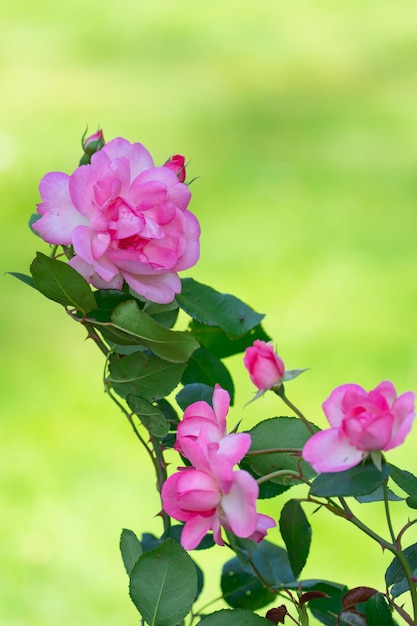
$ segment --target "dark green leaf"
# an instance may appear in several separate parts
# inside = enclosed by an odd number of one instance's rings
[[[368,503],[378,501],[383,501],[385,498],[383,485],[380,485],[376,490],[369,494],[361,496],[357,496],[355,499],[361,503]],[[405,499],[398,496],[389,489],[388,490],[388,501],[402,501]]]
[[[280,495],[286,491],[291,488],[291,486],[287,486],[270,481],[265,481],[259,485],[259,492],[258,499],[268,499]],[[248,456],[239,463],[240,468],[243,469],[252,475],[256,479],[260,476],[254,472],[251,467],[247,461]]]
[[[207,325],[193,320],[190,326],[193,335],[199,343],[208,349],[219,358],[223,358],[243,352],[247,347],[251,346],[256,339],[262,340],[266,342],[270,342],[270,338],[266,333],[260,324],[256,326],[244,335],[238,339],[230,339],[224,331],[218,326]]]
[[[281,534],[286,546],[290,563],[295,578],[298,578],[307,560],[311,542],[311,527],[298,500],[288,500],[282,509],[279,524]]]
[[[336,622],[342,626],[367,626],[367,621],[365,615],[353,609],[343,610],[339,616],[339,620],[340,621]]]
[[[377,593],[370,598],[366,604],[365,611],[367,623],[367,626],[396,626],[395,621],[393,620],[390,608],[385,598],[381,593]]]
[[[132,300],[132,296],[122,291],[113,289],[103,289],[95,291],[96,306],[98,307],[88,312],[88,317],[99,322],[107,323],[111,322],[111,316],[115,308],[120,304],[129,300]]]
[[[120,548],[124,565],[127,573],[130,576],[133,569],[140,556],[142,555],[142,547],[139,540],[133,531],[127,529],[123,529],[121,534],[120,543]]]
[[[316,590],[324,593],[329,597],[318,598],[309,604],[309,609],[315,618],[327,626],[335,626],[336,620],[334,616],[339,614],[342,609],[342,599],[347,590],[347,586],[328,581],[314,580],[297,581],[291,586],[287,584],[286,588],[297,590],[300,585],[303,591],[308,590]]]
[[[311,434],[300,419],[292,417],[275,417],[258,423],[250,432],[252,440],[250,451],[265,450],[273,448],[288,448],[301,450]],[[311,478],[315,474],[312,468],[297,455],[284,453],[270,453],[257,456],[247,456],[245,460],[257,476],[263,476],[281,470],[287,470],[298,472],[300,464],[305,478]],[[284,476],[280,476],[270,479],[275,483],[291,486],[300,482],[292,477]]]
[[[271,625],[271,621],[267,619],[255,614],[251,611],[243,609],[237,609],[233,610],[227,609],[223,609],[205,617],[199,622],[197,626],[201,625],[206,626],[266,626]]]
[[[392,464],[389,464],[390,476],[399,487],[409,495],[412,496],[417,497],[417,477],[411,473],[405,470],[402,470]]]
[[[183,411],[191,404],[198,401],[203,401],[207,402],[212,407],[212,399],[214,391],[213,387],[200,383],[193,383],[185,386],[183,388],[176,396],[176,401]]]
[[[32,277],[18,272],[8,272],[6,273],[16,278],[22,282],[36,289],[35,284]]]
[[[185,385],[196,383],[201,383],[209,386],[213,388],[217,383],[224,389],[228,391],[231,399],[231,404],[233,404],[234,392],[234,387],[232,378],[228,370],[218,358],[205,348],[201,347],[192,354],[182,377],[182,383]]]
[[[226,601],[229,605],[235,608],[248,608],[255,610],[271,602],[276,596],[274,592],[266,589],[255,573],[255,568],[270,587],[278,589],[285,587],[286,582],[293,581],[294,576],[289,563],[287,552],[282,548],[264,540],[259,544],[252,544],[253,552],[248,549],[248,559],[236,557],[226,563],[221,576],[221,588]],[[251,566],[251,561],[255,567]]]
[[[38,251],[36,257],[33,261],[30,268],[35,286],[40,292],[48,298],[65,306],[69,306],[74,307],[85,314],[96,307],[96,302],[95,297],[90,287],[84,278],[68,264],[48,257]]]
[[[406,503],[408,507],[413,509],[417,509],[417,496],[411,496],[406,499]]]
[[[149,315],[140,309],[134,300],[130,300],[117,306],[111,317],[113,327],[131,335],[134,339],[133,343],[138,342],[148,348],[159,357],[172,362],[179,363],[186,362],[190,356],[198,347],[198,343],[189,332],[177,331],[173,331],[168,329],[154,321]]]
[[[389,468],[384,462],[382,465],[382,471],[378,470],[370,459],[364,463],[342,472],[326,473],[321,474],[313,481],[310,493],[315,496],[325,497],[340,496],[338,497],[353,496],[360,496],[372,493],[380,486],[389,474]]]
[[[391,586],[392,584],[397,583],[401,581],[405,578],[404,572],[400,563],[396,557],[394,557],[387,569],[385,575],[385,581],[387,586]],[[403,553],[409,564],[411,569],[413,572],[413,576],[417,577],[417,543],[416,543],[404,549]]]
[[[157,437],[163,437],[167,435],[169,431],[169,426],[162,411],[156,406],[139,397],[129,394],[126,399],[127,403],[133,412],[138,416],[142,423],[153,436]]]
[[[180,381],[185,365],[173,363],[139,352],[135,352],[134,354],[122,357],[114,357],[109,363],[110,377],[108,380],[112,385],[115,391],[124,399],[131,394],[141,397],[151,402],[165,397],[177,386]]]
[[[167,328],[172,328],[176,321],[178,316],[179,310],[178,304],[175,299],[174,301],[168,304],[163,305],[154,303],[148,301],[144,307],[144,311],[154,319],[158,323],[163,326]]]
[[[183,310],[194,319],[206,325],[219,326],[232,340],[243,336],[262,321],[264,315],[257,313],[247,305],[237,298],[228,294],[222,294],[207,286],[197,282],[190,278],[184,278],[182,282],[182,292],[177,296],[177,300]]]
[[[197,575],[195,565],[185,550],[174,540],[170,539],[155,549],[142,555],[133,569],[130,580],[130,595],[139,612],[148,624],[155,626],[177,626],[190,611],[197,593]]]

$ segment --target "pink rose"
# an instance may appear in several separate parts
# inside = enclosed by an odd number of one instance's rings
[[[173,518],[185,522],[180,542],[186,550],[194,549],[211,528],[217,544],[224,545],[221,535],[222,526],[239,536],[259,541],[266,535],[267,529],[276,525],[274,520],[268,516],[256,513],[256,502],[259,492],[258,483],[247,471],[233,469],[244,457],[251,445],[251,436],[247,433],[236,433],[226,434],[226,417],[230,403],[230,395],[217,384],[213,394],[213,409],[207,402],[199,401],[188,406],[177,429],[175,449],[191,461],[192,467],[180,468],[178,472],[169,477],[163,485],[162,494],[163,509]]]
[[[357,384],[342,385],[333,390],[329,397],[323,404],[323,409],[332,428],[314,434],[303,447],[303,458],[318,472],[336,472],[346,470],[358,464],[372,452],[389,450],[403,443],[406,435],[410,432],[415,415],[413,392],[407,392],[398,397],[392,382],[386,381],[379,384],[374,390],[367,392]]]
[[[143,145],[116,138],[92,155],[90,164],[80,166],[70,175],[58,172],[49,172],[40,182],[41,201],[37,208],[41,217],[34,227],[45,241],[53,244],[73,246],[75,256],[68,262],[95,287],[121,289],[125,281],[137,293],[154,302],[169,303],[182,288],[177,272],[193,266],[198,261],[200,227],[197,219],[187,208],[191,195],[187,186],[179,182],[176,174],[167,167],[155,167],[151,156]]]
[[[251,380],[260,391],[264,391],[280,384],[285,374],[285,367],[283,361],[274,350],[272,343],[267,343],[260,340],[255,340],[252,346],[246,349],[244,359],[244,364],[249,373]]]
[[[164,163],[164,166],[172,170],[177,176],[178,180],[182,183],[184,182],[186,177],[185,160],[184,156],[180,155],[174,155]]]
[[[204,470],[193,467],[182,468],[166,480],[162,489],[163,508],[172,518],[185,522],[181,538],[181,545],[188,550],[194,549],[209,530],[213,530],[214,539],[217,544],[224,545],[221,533],[222,526],[238,536],[259,541],[265,536],[267,529],[276,525],[273,519],[267,516],[258,514],[256,510],[256,503],[259,493],[259,488],[255,479],[245,470],[232,470],[231,460],[226,456],[218,455],[218,444],[211,444],[211,453],[207,456],[208,468]]]

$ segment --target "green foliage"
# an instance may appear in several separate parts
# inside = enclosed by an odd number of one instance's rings
[[[203,346],[193,353],[189,359],[182,378],[182,383],[185,385],[200,383],[209,386],[213,388],[217,384],[227,390],[230,396],[232,405],[234,398],[234,386],[232,378],[228,370],[219,358]]]
[[[223,358],[243,352],[247,347],[251,346],[256,339],[269,342],[271,339],[260,324],[259,324],[237,339],[229,338],[225,331],[218,326],[201,323],[193,319],[190,326],[193,335],[199,342],[199,343],[207,348],[219,358]]]
[[[367,601],[365,611],[367,626],[397,626],[392,616],[392,612],[384,596],[380,593],[376,593]]]
[[[44,295],[48,298],[66,307],[73,307],[85,315],[96,306],[96,302],[95,297],[88,284],[82,276],[68,264],[49,257],[37,251],[36,257],[32,263],[30,269],[35,287]]]
[[[139,612],[150,626],[176,626],[189,613],[197,593],[197,574],[193,561],[178,543],[171,539],[167,539],[163,544],[141,556],[132,570],[130,580],[130,596]]]
[[[183,310],[191,317],[201,323],[209,326],[211,325],[220,327],[230,339],[239,339],[258,325],[265,315],[258,314],[236,297],[229,294],[222,294],[213,289],[190,278],[182,279],[182,291],[177,297],[178,302]]]
[[[252,439],[251,451],[266,450],[276,448],[288,448],[300,450],[299,454],[279,452],[247,457],[246,461],[257,476],[264,476],[274,472],[287,470],[291,472],[299,473],[300,467],[305,478],[310,478],[316,474],[305,461],[301,460],[299,455],[305,443],[310,438],[311,434],[301,420],[291,417],[276,417],[262,421],[249,431]],[[272,483],[277,483],[288,487],[301,482],[293,476],[282,474],[270,479]]]
[[[380,472],[370,460],[369,460],[363,463],[343,472],[327,473],[320,474],[313,482],[310,492],[313,496],[329,497],[338,496],[342,497],[349,496],[360,496],[372,493],[382,484],[389,474],[389,467],[384,463]]]
[[[141,544],[135,533],[128,529],[123,529],[120,538],[120,548],[124,565],[127,573],[130,576],[136,563],[143,552]]]
[[[227,609],[223,609],[203,618],[198,624],[199,625],[206,626],[270,626],[271,621],[255,614],[251,611],[243,609],[237,609],[233,610]]]
[[[392,597],[397,597],[409,588],[401,563],[396,556],[393,558],[385,573],[385,580],[387,587],[393,586],[391,590]],[[414,578],[417,578],[417,543],[415,543],[403,550],[403,554],[408,563]]]
[[[169,425],[165,417],[164,413],[160,410],[158,406],[147,401],[140,397],[131,394],[126,397],[127,403],[133,412],[138,416],[142,423],[153,436],[160,438],[165,437],[169,431]]]
[[[295,578],[298,578],[307,560],[310,548],[312,530],[299,501],[295,500],[288,500],[282,508],[279,524],[281,534],[286,546],[291,567]]]

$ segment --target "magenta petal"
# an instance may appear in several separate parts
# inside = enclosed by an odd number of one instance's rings
[[[313,435],[305,444],[302,453],[303,458],[312,466],[317,473],[344,471],[360,463],[367,454],[363,451],[358,450],[350,445],[347,439],[339,437],[339,430],[335,428],[321,431]]]

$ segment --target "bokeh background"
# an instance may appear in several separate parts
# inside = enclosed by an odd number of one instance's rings
[[[149,466],[129,428],[101,391],[102,358],[58,306],[3,272],[26,272],[37,248],[46,252],[48,247],[30,233],[26,223],[38,200],[38,181],[49,170],[71,172],[79,161],[81,133],[103,127],[106,140],[119,135],[145,144],[159,164],[176,152],[190,159],[189,177],[194,177],[192,207],[202,225],[202,259],[190,274],[222,291],[232,292],[266,315],[265,325],[289,368],[312,368],[286,388],[290,398],[322,427],[321,403],[335,385],[354,381],[369,389],[388,377],[401,392],[417,388],[417,231],[417,8],[415,0],[338,0],[282,0],[141,1],[20,0],[3,4],[0,10],[0,183],[1,187],[0,430],[0,623],[9,626],[114,626],[138,623],[138,616],[127,595],[127,580],[117,548],[121,528],[160,533],[161,527]],[[312,517],[313,545],[304,576],[383,587],[383,571],[391,559],[347,524],[319,512]],[[288,412],[272,396],[242,408],[254,392],[239,358],[229,364],[236,378],[237,394],[230,421],[249,427],[259,419]],[[197,555],[209,574],[204,602],[219,595],[218,571],[231,554],[223,551]],[[390,459],[416,473],[416,431],[403,448],[390,452]],[[361,514],[386,533],[380,505],[362,508]],[[261,510],[278,517],[282,500],[264,502]],[[397,504],[392,505],[397,530],[405,520]],[[410,529],[408,543],[417,540]]]

